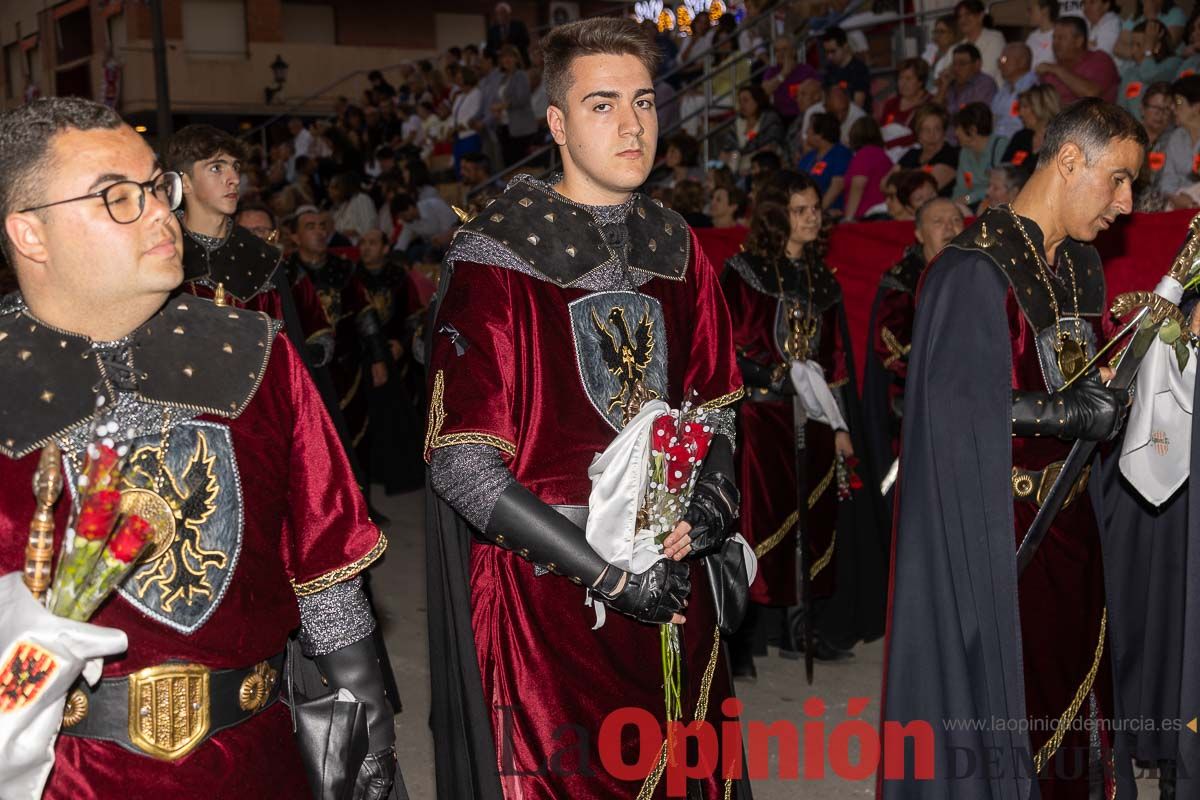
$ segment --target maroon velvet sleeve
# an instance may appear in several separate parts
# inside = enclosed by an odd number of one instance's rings
[[[434,331],[430,363],[431,389],[425,451],[427,460],[433,449],[456,444],[488,444],[511,456],[516,453],[517,435],[513,417],[515,363],[514,323],[511,310],[509,272],[502,268],[459,261],[440,305]]]
[[[297,594],[304,595],[314,593],[353,576],[367,567],[383,553],[387,543],[383,535],[368,517],[365,501],[357,486],[344,450],[315,386],[288,339],[280,335],[276,340],[276,358],[286,358],[287,376],[292,404],[292,440],[288,462],[288,511],[286,519],[283,557]]]
[[[884,291],[879,303],[877,324],[872,345],[883,367],[901,378],[906,376],[908,363],[907,353],[911,343],[914,313],[913,294],[889,289]]]
[[[735,402],[743,395],[742,380],[736,361],[730,313],[715,270],[692,232],[693,261],[691,274],[695,287],[695,305],[694,326],[684,386],[690,398],[692,390],[697,394],[701,403],[713,408],[720,407]]]

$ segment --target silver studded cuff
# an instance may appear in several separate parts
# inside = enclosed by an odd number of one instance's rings
[[[299,639],[304,654],[313,657],[327,654],[358,641],[372,634],[376,625],[370,603],[363,589],[362,576],[356,576],[314,594],[298,597],[301,620]]]

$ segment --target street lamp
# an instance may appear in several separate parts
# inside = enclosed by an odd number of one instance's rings
[[[265,100],[266,104],[271,104],[276,94],[280,92],[286,82],[289,64],[283,60],[281,56],[277,54],[276,58],[270,65],[275,83],[275,86],[269,86],[264,88]]]

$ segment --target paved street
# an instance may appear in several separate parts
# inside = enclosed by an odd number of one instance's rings
[[[385,499],[379,491],[375,501],[393,521],[388,530],[390,546],[384,561],[373,570],[372,586],[405,707],[404,713],[397,718],[398,747],[407,785],[413,800],[432,800],[435,796],[432,743],[427,724],[430,702],[426,634],[423,528],[422,521],[423,494],[418,492]],[[737,684],[738,696],[746,703],[745,719],[766,721],[791,720],[800,731],[802,723],[810,720],[802,706],[810,697],[819,696],[828,707],[825,716],[826,734],[846,718],[849,698],[871,698],[864,715],[874,727],[878,720],[882,642],[860,647],[856,659],[847,665],[819,667],[813,688],[804,685],[802,662],[784,660],[775,655],[759,660],[759,677],[756,685]],[[874,779],[855,782],[841,780],[828,771],[825,780],[804,782],[773,780],[754,782],[754,800],[825,800],[874,797]],[[1138,797],[1154,799],[1159,795],[1151,784],[1146,784]],[[778,753],[771,753],[772,776],[777,774]]]

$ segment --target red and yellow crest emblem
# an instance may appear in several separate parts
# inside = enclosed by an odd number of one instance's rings
[[[59,666],[57,660],[53,655],[32,643],[19,641],[9,651],[0,666],[0,713],[16,711],[33,701],[44,689]]]

